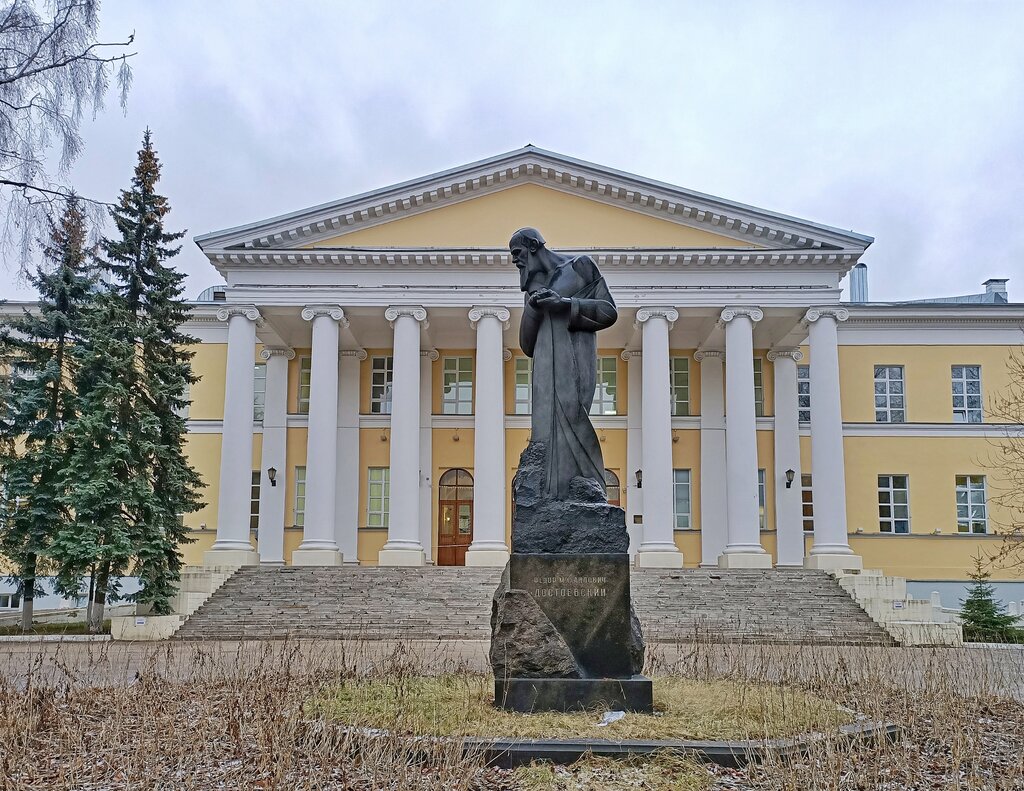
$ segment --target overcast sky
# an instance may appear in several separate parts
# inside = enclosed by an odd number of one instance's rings
[[[1010,277],[1010,299],[1024,300],[1024,2],[856,1],[845,2],[523,2],[244,2],[104,0],[101,13],[106,38],[136,34],[135,76],[126,116],[111,105],[96,121],[84,124],[85,150],[72,176],[80,193],[112,201],[129,180],[143,128],[150,126],[164,167],[161,187],[171,202],[170,227],[189,231],[176,264],[189,274],[189,297],[221,280],[190,239],[194,235],[264,218],[455,166],[532,143],[567,155],[876,237],[867,255],[872,300],[902,299],[976,292],[987,277]],[[10,269],[0,273],[0,298],[26,297]]]

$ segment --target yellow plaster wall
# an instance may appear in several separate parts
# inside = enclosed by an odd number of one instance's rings
[[[981,365],[983,403],[987,405],[992,396],[1007,387],[1009,380],[1008,360],[1010,349],[1005,346],[923,346],[887,345],[883,346],[839,346],[843,420],[851,422],[875,422],[873,382],[875,365],[904,365],[907,422],[927,422],[952,423],[951,369],[953,365]]]
[[[967,579],[967,574],[973,570],[973,556],[979,553],[990,556],[998,551],[1000,540],[999,536],[919,535],[892,536],[879,534],[850,535],[849,539],[852,550],[863,557],[865,568],[883,569],[887,575],[916,579],[933,579],[938,580]],[[993,569],[992,579],[1020,581],[1020,576],[1012,570]]]
[[[674,536],[675,543],[679,551],[683,554],[685,568],[695,568],[699,566],[701,561],[700,553],[701,549],[700,531],[688,530],[690,531],[675,531]]]
[[[342,235],[308,246],[313,247],[363,246],[404,247],[432,246],[445,247],[505,247],[516,228],[538,225],[549,245],[556,247],[709,247],[752,248],[756,246],[703,230],[533,184],[524,184]]]
[[[775,521],[774,512],[775,504],[774,481],[774,431],[760,430],[757,433],[757,468],[765,470],[766,510],[766,517],[765,530],[775,531]]]
[[[204,343],[193,346],[194,355],[191,363],[192,371],[200,380],[190,387],[190,397],[189,418],[196,420],[219,420],[223,418],[225,391],[225,374],[227,351],[227,344]]]

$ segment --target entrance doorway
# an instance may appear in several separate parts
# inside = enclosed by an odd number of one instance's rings
[[[437,565],[460,566],[465,565],[465,554],[473,539],[473,479],[470,473],[463,469],[449,469],[441,476],[439,484],[439,516]]]

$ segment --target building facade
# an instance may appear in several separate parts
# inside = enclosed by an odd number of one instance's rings
[[[198,338],[189,419],[189,456],[208,484],[205,509],[184,518],[196,541],[183,549],[190,563],[503,565],[508,556],[512,479],[530,429],[530,361],[517,346],[523,298],[506,246],[514,229],[537,226],[552,248],[594,256],[619,306],[619,321],[598,336],[600,371],[591,414],[603,448],[609,500],[623,506],[638,567],[804,565],[817,568],[877,568],[916,580],[964,580],[975,552],[992,553],[1009,519],[992,500],[998,471],[985,463],[1002,428],[992,424],[985,405],[1009,384],[1007,360],[1021,341],[1024,306],[1007,303],[1004,281],[988,281],[985,294],[953,302],[869,303],[860,264],[872,238],[747,206],[527,147],[492,159],[266,221],[197,237],[196,241],[227,282],[196,301],[187,331]],[[852,302],[841,303],[841,282],[853,272]]]

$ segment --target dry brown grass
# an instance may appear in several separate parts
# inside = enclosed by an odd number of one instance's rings
[[[655,715],[629,714],[605,727],[595,727],[603,712],[518,714],[493,708],[493,681],[490,676],[465,674],[436,676],[366,677],[346,680],[312,703],[315,713],[355,726],[381,728],[404,734],[521,738],[673,739],[678,740],[745,739],[753,735],[769,738],[793,735],[812,730],[833,729],[854,719],[847,711],[798,689],[771,684],[666,677],[654,679]]]

